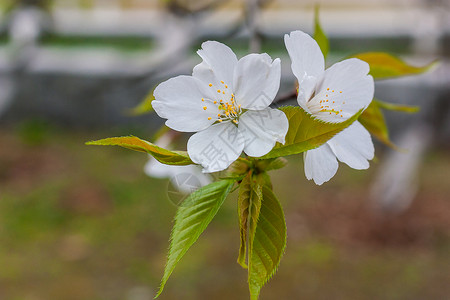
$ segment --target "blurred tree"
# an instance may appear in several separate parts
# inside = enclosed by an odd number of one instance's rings
[[[11,11],[17,8],[18,7],[30,6],[34,6],[36,7],[47,11],[50,10],[52,3],[53,5],[53,0],[6,0],[4,4],[3,5],[4,10],[7,12]]]

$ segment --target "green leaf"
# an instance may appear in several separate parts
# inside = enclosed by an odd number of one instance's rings
[[[358,120],[369,132],[379,140],[385,144],[397,150],[397,147],[390,140],[388,131],[383,114],[378,104],[378,102],[374,100],[361,115]]]
[[[326,58],[329,51],[329,41],[326,35],[321,26],[319,16],[319,5],[315,5],[314,29],[314,38],[318,44],[323,54],[324,58]]]
[[[149,142],[133,136],[128,136],[126,137],[118,137],[108,138],[100,140],[87,142],[86,145],[98,145],[119,146],[136,151],[147,153],[151,155],[160,162],[164,164],[173,165],[187,165],[194,164],[189,157],[186,152],[182,151],[171,151],[157,146]]]
[[[155,298],[161,294],[167,281],[177,264],[206,228],[219,210],[234,184],[233,180],[220,180],[198,189],[186,198],[178,209],[175,218],[175,223],[172,231],[168,257],[164,273],[159,290]]]
[[[377,102],[378,106],[383,109],[397,111],[408,113],[415,113],[419,111],[421,107],[417,106],[402,105],[391,103],[386,102],[376,99],[372,100],[376,102]]]
[[[253,242],[249,247],[249,251],[248,278],[251,300],[257,300],[259,296],[262,287],[274,274],[278,267],[286,246],[286,225],[283,211],[280,203],[268,185],[264,185],[262,189],[262,201],[257,225],[254,237]]]
[[[145,99],[141,101],[138,105],[128,111],[128,114],[133,116],[137,116],[150,113],[154,111],[154,110],[151,103],[155,98],[153,94],[154,90],[154,88],[145,98]]]
[[[362,112],[362,110],[357,113],[346,121],[339,123],[327,123],[320,120],[305,112],[302,108],[295,106],[288,106],[280,108],[286,115],[289,121],[289,128],[285,140],[285,145],[277,143],[273,149],[267,154],[260,158],[265,159],[278,157],[301,153],[318,147],[327,141],[335,135],[353,123],[359,117]]]
[[[375,80],[376,79],[385,79],[406,76],[411,75],[415,75],[423,73],[429,70],[437,64],[434,62],[422,67],[418,67],[412,66],[407,64],[399,58],[389,54],[381,52],[367,52],[354,55],[353,57],[360,59],[366,62],[370,65],[370,70],[369,74],[373,76]]]
[[[243,179],[239,187],[238,208],[240,235],[240,247],[239,251],[238,262],[243,268],[247,268],[247,264],[246,260],[247,256],[247,249],[250,249],[250,245],[252,244],[261,205],[262,197],[262,190],[263,178],[260,176],[254,176],[250,170]]]
[[[279,158],[270,159],[256,160],[255,165],[257,170],[266,172],[271,170],[275,170],[280,169],[286,166],[287,165],[287,161],[286,159],[282,157],[277,157]]]

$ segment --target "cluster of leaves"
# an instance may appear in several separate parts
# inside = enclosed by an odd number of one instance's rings
[[[240,232],[240,247],[237,261],[243,268],[248,269],[248,281],[251,299],[258,299],[262,287],[273,275],[276,271],[286,246],[286,226],[282,206],[273,191],[268,171],[281,168],[286,164],[283,156],[298,154],[318,147],[349,126],[358,119],[373,136],[389,146],[395,147],[390,140],[382,109],[386,109],[407,112],[415,112],[418,108],[387,103],[374,99],[366,110],[358,112],[351,118],[341,123],[326,123],[315,118],[299,107],[289,106],[278,108],[285,113],[290,123],[285,144],[277,143],[271,151],[261,158],[241,157],[231,166],[225,176],[213,183],[198,189],[187,197],[179,207],[175,217],[175,223],[171,234],[168,258],[158,296],[160,295],[167,281],[177,264],[210,223],[230,193],[238,187],[238,212]],[[188,165],[193,163],[186,152],[167,150],[133,136],[110,138],[87,143],[91,145],[115,145],[150,154],[160,162],[169,165]],[[369,52],[352,56],[370,63],[370,73],[375,80],[379,80],[422,73],[429,69],[431,65],[420,68],[410,66],[398,58],[385,53]],[[329,47],[328,40],[318,21],[318,11],[316,11],[315,38],[326,58]],[[133,112],[138,114],[151,111],[151,95]]]

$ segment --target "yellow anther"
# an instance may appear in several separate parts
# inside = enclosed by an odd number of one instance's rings
[[[338,92],[341,93],[342,93],[342,91]]]
[[[225,94],[225,91],[221,92],[224,94]]]
[[[225,112],[226,116],[229,116],[230,113],[227,111]]]
[[[222,90],[218,89],[217,92],[220,93],[221,91]]]
[[[204,101],[204,98],[200,99],[203,101]]]
[[[209,83],[209,86],[212,87],[212,83]]]
[[[222,122],[222,120],[220,119],[217,120],[220,122]]]
[[[236,125],[238,122],[237,120],[233,120],[233,121]]]
[[[328,91],[331,89],[327,88],[327,92]]]
[[[331,91],[334,92],[334,90]]]
[[[211,117],[208,117],[208,120],[211,120]]]
[[[221,81],[222,84],[224,84],[224,81]]]
[[[208,108],[205,106],[203,106],[203,109],[206,110]]]
[[[213,101],[214,104],[217,104],[217,101]]]
[[[222,116],[220,115],[222,114],[218,114],[218,117]]]

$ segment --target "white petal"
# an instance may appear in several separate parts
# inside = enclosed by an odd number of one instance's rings
[[[326,111],[315,114],[321,119],[328,122],[341,122],[351,117],[361,109],[365,108],[369,105],[373,98],[374,92],[374,82],[372,76],[368,75],[369,70],[369,66],[366,62],[353,58],[335,64],[326,70],[322,78],[316,88],[316,94],[307,105],[311,108],[312,105],[323,105]]]
[[[193,73],[193,77],[197,78],[203,82],[203,87],[207,89],[209,93],[211,100],[219,102],[222,100],[225,102],[230,101],[232,92],[232,82],[229,83],[223,80],[217,78],[215,74],[213,69],[211,69],[209,65],[203,62],[194,67]]]
[[[267,109],[256,111],[249,110],[242,115],[239,120],[239,130],[243,135],[245,139],[245,145],[244,150],[247,155],[255,157],[259,157],[268,153],[274,146],[276,142],[284,143],[289,124],[286,116],[281,110],[268,108]]]
[[[178,166],[177,174],[171,177],[170,183],[179,191],[183,193],[189,194],[193,192],[199,188],[208,184],[212,182],[211,175],[202,173],[200,167],[195,165],[191,165],[187,166]]]
[[[313,179],[316,184],[320,185],[328,181],[336,174],[338,167],[338,163],[335,156],[327,143],[326,143],[315,149],[306,151],[304,155],[304,164],[305,174],[308,180]]]
[[[237,63],[237,58],[233,51],[227,46],[221,43],[214,41],[208,41],[201,44],[203,48],[197,51],[198,55],[203,59],[203,68],[209,68],[212,72],[209,78],[203,76],[207,76],[205,72],[200,72],[200,70],[194,70],[193,76],[198,76],[203,79],[207,81],[209,80],[213,81],[214,79],[211,77],[216,77],[214,82],[218,82],[223,81],[232,88],[233,73]]]
[[[166,125],[175,130],[183,132],[193,132],[202,130],[213,124],[219,111],[216,104],[215,106],[210,99],[212,97],[204,87],[201,81],[191,76],[177,76],[166,81],[158,85],[154,92],[155,99],[151,104],[157,114],[161,117],[167,119]]]
[[[173,169],[166,165],[161,163],[152,157],[150,156],[148,161],[145,165],[144,167],[144,171],[149,177],[158,178],[167,178],[173,176]]]
[[[324,71],[324,57],[316,41],[309,35],[301,31],[293,31],[288,35],[286,34],[284,38],[286,47],[292,62],[291,67],[294,74],[297,77],[299,85],[299,101],[303,102],[309,99],[314,89],[317,79],[321,76]]]
[[[190,157],[195,163],[200,164],[204,167],[203,172],[207,173],[220,171],[225,169],[239,157],[244,147],[244,139],[242,135],[238,130],[237,126],[230,122],[224,122],[212,126],[191,136],[188,142],[187,147],[188,153]]]
[[[270,57],[266,54],[249,54],[239,60],[234,73],[234,90],[236,102],[246,109],[260,110],[268,107],[274,98],[278,90],[280,82],[280,60],[276,59],[272,64]]]
[[[150,177],[155,178],[170,178],[172,183],[176,189],[182,192],[189,193],[198,188],[206,185],[212,182],[211,175],[202,173],[200,167],[196,165],[180,166],[166,165],[161,163],[152,157],[150,157],[144,168],[144,172]]]
[[[279,58],[276,58],[272,63],[272,61],[271,57],[267,54],[265,53],[261,54],[261,55],[266,62],[266,63],[270,65],[270,68],[268,77],[265,84],[264,93],[267,97],[269,99],[274,99],[278,92],[280,84],[281,74],[281,62]],[[270,105],[271,101],[269,104]]]
[[[368,161],[374,158],[374,146],[369,133],[357,120],[354,123],[344,130],[339,133],[327,142],[333,152],[340,161],[345,163],[353,169],[366,169],[370,166]]]

